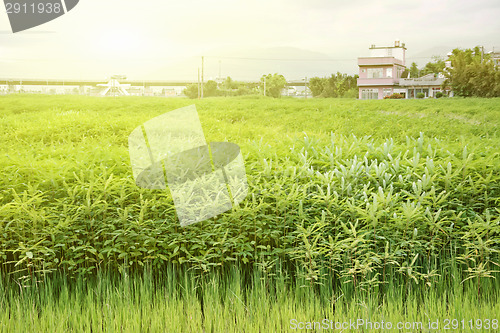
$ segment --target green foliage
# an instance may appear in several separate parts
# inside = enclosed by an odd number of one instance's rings
[[[433,57],[433,61],[427,63],[423,69],[418,73],[422,76],[429,74],[437,74],[442,73],[445,67],[445,62],[442,58],[438,57]]]
[[[405,97],[402,94],[398,93],[393,93],[393,94],[385,96],[384,99],[402,99]]]
[[[419,99],[423,99],[425,96],[425,94],[421,92],[420,92],[416,94],[416,97]]]
[[[223,88],[227,90],[237,89],[240,85],[236,82],[230,77],[228,76],[225,80],[223,84]]]
[[[199,91],[198,84],[190,84],[183,90],[183,94],[189,98],[192,99],[198,98],[199,94]]]
[[[347,97],[354,98],[358,96],[357,83],[358,75],[352,76],[338,72],[336,74],[332,74],[329,78],[324,78],[314,77],[309,80],[308,86],[312,93],[313,97]]]
[[[263,75],[260,80],[261,84],[261,89],[263,90],[265,85],[265,95],[272,97],[277,98],[281,97],[281,92],[285,87],[287,82],[284,76],[276,73],[274,74]]]
[[[443,97],[443,93],[440,91],[438,91],[435,95],[436,98],[440,98]]]
[[[225,270],[203,274],[184,270],[170,264],[159,274],[153,274],[148,268],[142,275],[124,272],[121,276],[100,272],[90,279],[78,278],[72,279],[60,274],[40,280],[28,280],[22,286],[9,279],[0,277],[0,309],[0,332],[183,332],[290,332],[298,322],[319,321],[326,318],[334,323],[322,329],[335,332],[335,322],[342,323],[361,318],[372,323],[390,322],[394,328],[397,323],[412,323],[412,329],[404,332],[427,332],[428,322],[439,322],[442,328],[453,317],[461,325],[460,318],[473,318],[472,331],[498,332],[498,314],[500,310],[500,282],[490,279],[484,284],[487,297],[478,297],[475,291],[475,282],[468,280],[463,283],[452,279],[442,279],[432,284],[422,284],[408,292],[397,287],[402,281],[392,274],[387,276],[387,283],[379,286],[366,284],[356,290],[352,289],[346,279],[340,279],[332,273],[322,285],[311,284],[298,269],[294,275],[288,274],[279,262],[270,266],[267,273],[264,268],[246,274],[244,267],[233,264]],[[436,280],[434,275],[457,274],[457,265],[443,266],[428,274],[430,283]],[[357,329],[368,332],[372,330],[362,325]],[[392,260],[383,256],[382,260]]]
[[[70,276],[92,276],[104,269],[120,274],[141,273],[148,267],[156,273],[171,264],[183,269],[204,273],[224,270],[236,264],[245,267],[245,274],[258,270],[270,276],[278,263],[283,266],[283,274],[296,274],[305,285],[343,284],[346,291],[377,290],[393,280],[408,293],[418,286],[437,283],[433,270],[458,265],[453,279],[479,284],[478,296],[497,273],[500,226],[500,176],[499,99],[429,99],[418,101],[372,101],[320,99],[214,98],[199,101],[197,105],[208,142],[228,141],[240,144],[246,163],[250,194],[240,206],[213,219],[184,228],[179,227],[172,199],[168,191],[143,190],[136,187],[132,178],[127,146],[128,135],[136,127],[157,115],[190,104],[187,99],[135,98],[103,98],[28,96],[1,96],[0,101],[0,140],[3,144],[0,159],[0,259],[2,273],[22,282],[60,272]],[[449,274],[438,279],[451,279]]]
[[[218,89],[216,81],[210,80],[204,84],[203,89],[204,97],[210,97],[217,96],[218,94]]]
[[[420,70],[418,68],[416,63],[414,62],[413,61],[409,70],[410,76],[412,78],[418,78],[420,75]]]
[[[343,96],[341,97],[348,98],[358,98],[359,94],[359,89],[358,91],[357,85],[355,88],[351,88],[345,92]]]
[[[419,69],[416,62],[412,62],[409,69],[405,69],[401,76],[403,78],[407,78],[409,74],[411,78],[418,78],[425,75],[430,74],[438,74],[442,72],[445,67],[445,62],[441,57],[434,56],[432,61],[428,62],[422,69]]]
[[[308,84],[308,88],[310,89],[313,96],[314,97],[318,97],[323,91],[327,82],[327,79],[325,78],[314,77],[309,80]]]
[[[450,87],[456,96],[471,97],[500,97],[500,71],[488,54],[482,56],[479,47],[476,48],[463,50],[459,49],[454,49],[450,58],[452,66],[445,71],[446,80],[443,84],[443,88]]]
[[[215,81],[211,80],[208,81],[204,84],[203,89],[204,97],[225,96],[241,96],[245,95],[258,94],[258,92],[254,88],[258,85],[254,83],[247,83],[234,81],[228,76],[220,88]],[[198,98],[198,84],[191,84],[182,92],[189,98],[194,99]]]
[[[255,95],[259,94],[259,90],[257,89],[258,83],[253,83],[234,81],[231,77],[227,77],[218,92],[218,96],[238,96],[251,95]]]

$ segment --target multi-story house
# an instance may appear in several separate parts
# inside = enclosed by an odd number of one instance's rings
[[[373,44],[370,48],[370,56],[358,58],[359,76],[357,82],[359,89],[359,99],[382,99],[386,96],[395,93],[400,93],[406,96],[406,89],[400,87],[399,83],[401,76],[405,69],[405,56],[406,48],[404,43],[400,43],[397,39],[393,46],[383,47],[377,47]]]

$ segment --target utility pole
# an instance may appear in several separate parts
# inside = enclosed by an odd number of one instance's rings
[[[201,58],[202,62],[201,77],[201,99],[203,99],[204,91],[203,92],[204,88],[203,86],[204,84],[204,57],[202,56]]]
[[[201,91],[200,87],[201,89],[200,78],[200,69],[198,66],[198,80],[197,84],[198,90],[197,88],[198,94],[198,99],[200,99],[201,95]]]
[[[307,99],[307,77],[305,77],[305,99]]]
[[[217,88],[220,88],[221,83],[222,85],[221,69],[221,60],[219,60],[219,73],[218,77],[216,81],[217,81]]]

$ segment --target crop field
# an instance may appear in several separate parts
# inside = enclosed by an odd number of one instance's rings
[[[200,100],[149,98],[97,98],[72,96],[14,95],[0,97],[0,332],[287,332],[291,331],[430,332],[500,332],[500,99],[464,99],[386,100],[259,98],[211,98]],[[250,194],[237,208],[200,223],[181,228],[169,190],[145,190],[135,186],[128,151],[128,136],[134,129],[155,116],[195,103],[208,142],[234,142],[242,148]],[[341,327],[352,320],[360,326]]]

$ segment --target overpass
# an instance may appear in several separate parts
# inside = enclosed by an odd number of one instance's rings
[[[62,86],[66,85],[71,86],[96,86],[100,84],[106,83],[110,80],[72,80],[50,79],[16,79],[0,78],[0,85],[26,85],[49,86]],[[179,81],[156,80],[120,80],[120,83],[125,84],[129,84],[133,86],[145,86],[149,87],[158,86],[186,86],[190,84],[196,84],[198,81],[185,81],[177,80]],[[288,86],[303,86],[305,85],[304,81],[288,81]],[[241,82],[258,84],[258,81],[241,81]]]
[[[0,81],[0,85],[27,85],[50,86],[62,86],[66,85],[71,86],[96,86],[99,84],[107,83],[110,80],[72,80],[50,79],[5,79],[1,78]],[[130,84],[133,86],[185,86],[189,84],[196,83],[195,81],[161,81],[163,80],[156,81],[146,80],[142,81],[132,80],[120,80],[120,83],[126,84]]]

